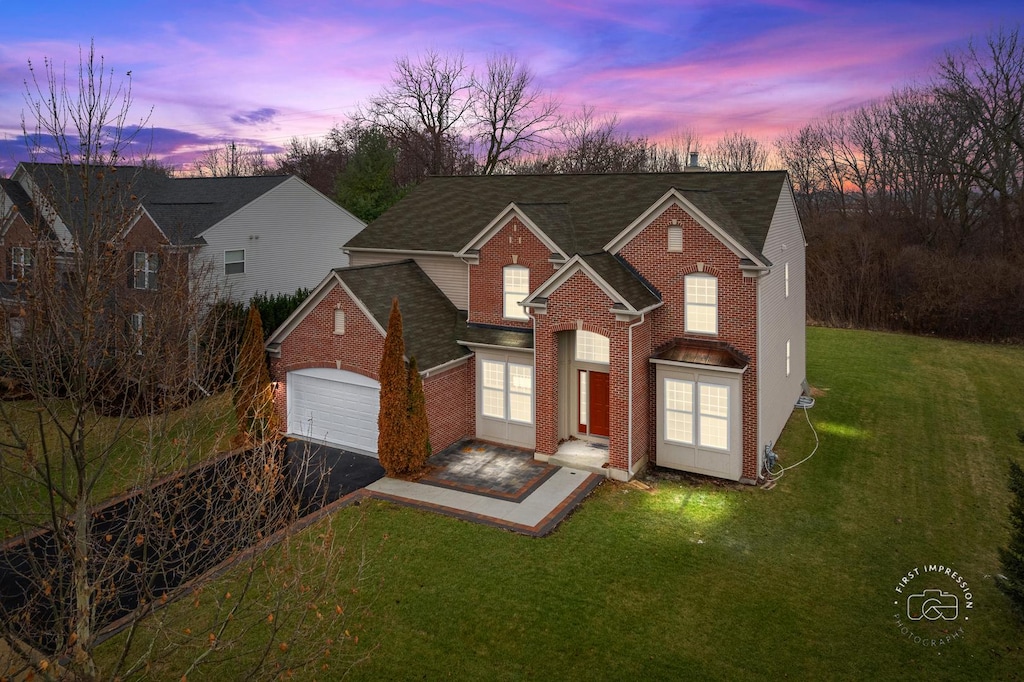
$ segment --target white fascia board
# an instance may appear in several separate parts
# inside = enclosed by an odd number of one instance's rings
[[[468,251],[478,249],[480,245],[484,244],[514,216],[518,218],[552,253],[557,253],[568,259],[568,256],[513,202],[507,206],[465,246],[456,255],[461,257],[466,255]]]
[[[526,302],[536,297],[548,298],[550,293],[555,290],[574,274],[579,271],[583,272],[612,300],[625,306],[624,312],[634,313],[636,309],[602,278],[577,254],[572,257],[562,268],[557,271],[527,297]]]
[[[333,273],[337,279],[339,285],[357,307],[377,330],[382,337],[386,337],[386,329],[382,327],[364,304],[354,293],[337,273]]]
[[[326,278],[319,283],[307,297],[286,319],[269,337],[265,345],[269,349],[270,345],[281,343],[317,304],[325,298],[330,289],[329,285],[340,278],[332,271]]]
[[[369,247],[356,247],[342,246],[342,250],[346,252],[375,253],[398,255],[409,258],[413,258],[418,255],[422,256],[426,255],[437,256],[459,257],[461,252],[423,250],[405,249],[392,249]]]
[[[648,361],[656,365],[663,365],[675,367],[682,367],[699,370],[705,372],[721,372],[737,374],[743,374],[749,366],[748,364],[741,368],[728,368],[696,363],[682,362],[653,358]]]
[[[725,245],[735,254],[742,258],[747,258],[757,263],[762,263],[762,259],[756,254],[752,253],[738,242],[674,188],[672,188],[614,238],[604,246],[604,250],[615,255],[640,232],[647,227],[665,210],[674,202],[689,214],[703,227]]]
[[[135,214],[129,223],[122,231],[118,238],[125,239],[131,232],[134,227],[141,219],[143,215],[148,216],[153,224],[157,229],[163,239],[169,244],[171,243],[166,234],[141,202]]]
[[[459,364],[468,362],[474,355],[466,355],[466,356],[445,362],[434,367],[424,370],[420,370],[420,374],[422,378],[427,378],[430,376],[444,371]]]

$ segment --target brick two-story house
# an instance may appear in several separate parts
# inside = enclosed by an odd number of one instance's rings
[[[610,476],[626,481],[649,463],[735,480],[756,481],[767,445],[777,439],[802,391],[805,374],[804,237],[786,173],[687,173],[667,174],[502,176],[431,178],[346,244],[353,266],[333,270],[306,301],[268,340],[278,409],[290,433],[373,454],[376,449],[377,375],[391,298],[400,299],[408,357],[415,355],[424,378],[431,438],[435,451],[467,436],[532,449],[539,459],[557,458],[566,443],[593,445]]]

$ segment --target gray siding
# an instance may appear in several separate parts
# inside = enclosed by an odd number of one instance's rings
[[[453,256],[427,254],[386,252],[351,252],[350,257],[350,264],[354,266],[368,265],[412,258],[424,272],[452,302],[459,310],[468,310],[468,265],[460,259]]]
[[[341,250],[342,245],[365,226],[361,221],[299,179],[292,177],[206,231],[202,236],[208,243],[201,248],[200,254],[213,282],[235,301],[247,301],[256,293],[292,293],[300,287],[313,288],[334,268],[348,265],[348,258]],[[224,271],[224,251],[245,249],[245,273],[226,275]]]
[[[773,264],[770,273],[761,277],[758,286],[758,399],[759,425],[758,450],[759,462],[769,441],[776,442],[792,411],[806,377],[805,284],[806,267],[804,237],[788,181],[783,187],[762,252]],[[790,376],[786,376],[786,341],[791,343]],[[789,265],[789,296],[785,296],[785,266]]]

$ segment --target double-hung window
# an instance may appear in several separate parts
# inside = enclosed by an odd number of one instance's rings
[[[131,341],[134,347],[136,354],[141,355],[143,346],[145,315],[143,312],[133,312],[129,319],[131,331]]]
[[[503,267],[503,316],[508,319],[521,320],[527,320],[528,316],[525,308],[518,304],[529,295],[529,271],[526,267],[515,265]]]
[[[709,383],[666,378],[664,382],[664,401],[665,440],[686,445],[697,445],[704,448],[728,450],[730,425],[730,391],[728,386]]]
[[[717,278],[707,274],[698,273],[685,276],[685,307],[684,316],[685,331],[703,334],[717,334],[718,330],[717,301]]]
[[[12,258],[11,279],[14,280],[20,279],[25,277],[33,264],[33,253],[31,248],[25,247],[11,247]]]
[[[533,370],[532,366],[509,362],[489,360],[481,360],[482,401],[481,410],[482,416],[527,424],[533,423]]]
[[[159,266],[159,258],[157,253],[134,252],[133,269],[133,287],[136,289],[147,289],[151,290],[157,288],[157,277]]]
[[[225,275],[240,274],[244,274],[245,270],[245,249],[239,249],[237,250],[226,250],[224,254]]]

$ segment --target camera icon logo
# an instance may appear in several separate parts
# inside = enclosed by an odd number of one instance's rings
[[[907,615],[910,620],[917,621],[924,619],[931,621],[940,620],[956,620],[959,612],[959,601],[957,595],[938,589],[926,589],[921,593],[909,595],[907,599]]]

